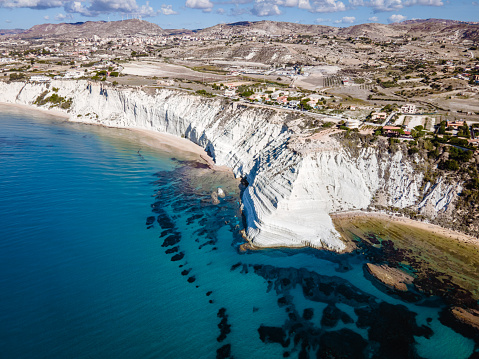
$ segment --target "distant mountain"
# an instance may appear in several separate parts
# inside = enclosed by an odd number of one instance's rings
[[[227,24],[219,24],[205,29],[195,30],[198,34],[203,36],[216,34],[220,34],[232,36],[236,35],[251,36],[274,35],[302,34],[307,35],[318,35],[335,32],[337,29],[333,27],[320,25],[312,25],[284,22],[280,22],[263,20],[254,22],[245,21]]]
[[[146,21],[135,19],[128,20],[107,22],[103,21],[93,21],[74,23],[48,24],[36,25],[28,30],[16,35],[20,38],[26,39],[33,38],[91,38],[95,35],[102,38],[111,37],[136,36],[145,36],[160,35],[165,33],[163,29],[157,25]]]
[[[108,22],[100,21],[95,22],[50,24],[37,25],[28,30],[0,30],[0,34],[6,34],[25,39],[34,38],[56,38],[60,39],[79,38],[91,38],[95,35],[103,38],[108,37],[145,36],[168,34],[178,36],[186,35],[205,36],[220,36],[224,37],[241,36],[261,36],[268,35],[277,36],[295,34],[319,36],[326,35],[344,37],[366,37],[376,40],[383,40],[396,39],[400,37],[416,37],[428,40],[454,40],[458,41],[467,40],[479,41],[479,23],[464,22],[452,20],[435,19],[413,20],[390,24],[368,23],[341,28],[330,26],[301,24],[288,22],[264,21],[245,21],[226,24],[219,24],[208,28],[192,30],[184,29],[172,29],[164,30],[157,25],[146,21],[133,19],[129,20]]]
[[[385,40],[392,39],[404,36],[411,37],[420,37],[428,40],[439,39],[453,39],[462,40],[469,39],[478,41],[479,23],[464,22],[452,20],[432,19],[426,19],[424,20],[411,20],[398,23],[389,24],[369,23],[340,28],[331,26],[302,24],[286,22],[264,21],[251,22],[245,21],[227,24],[220,24],[204,29],[194,30],[198,35],[203,36],[221,35],[225,36],[244,35],[242,36],[281,35],[295,34],[310,35],[336,35],[342,37],[358,37],[362,36],[378,40]]]
[[[3,35],[14,35],[19,34],[25,31],[24,29],[0,29],[0,36]]]

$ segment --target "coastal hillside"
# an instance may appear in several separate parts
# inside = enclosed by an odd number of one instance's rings
[[[127,128],[139,128],[168,133],[187,138],[205,149],[218,165],[228,166],[247,186],[241,197],[247,226],[246,234],[249,240],[257,247],[290,246],[294,247],[309,246],[341,251],[346,248],[330,217],[330,213],[354,210],[385,210],[417,215],[442,225],[453,226],[457,216],[455,209],[462,187],[461,181],[452,181],[441,176],[430,177],[418,158],[410,156],[399,147],[390,149],[386,140],[378,138],[363,139],[324,128],[312,136],[306,136],[301,132],[311,119],[276,110],[244,105],[221,98],[207,98],[176,90],[163,89],[148,93],[141,89],[106,87],[85,81],[58,81],[49,85],[18,82],[0,83],[0,102],[23,104],[61,109],[67,113],[72,121]]]
[[[163,29],[157,25],[146,21],[135,19],[109,22],[101,21],[91,21],[76,23],[46,24],[36,25],[29,29],[15,36],[23,39],[46,38],[69,39],[86,38],[91,38],[96,35],[103,38],[114,37],[143,36],[154,36],[164,34]]]

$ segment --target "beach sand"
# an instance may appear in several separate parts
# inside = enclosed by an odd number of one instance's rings
[[[168,152],[178,151],[185,155],[185,159],[206,163],[210,169],[216,171],[233,173],[230,167],[216,165],[213,159],[206,153],[204,149],[189,140],[166,133],[159,132],[140,128],[119,128],[130,131],[134,134],[138,134],[140,136],[133,136],[138,140],[150,147],[162,150]],[[57,109],[44,109],[29,105],[6,103],[0,103],[0,110],[2,106],[6,110],[34,111],[39,112],[57,119],[69,120],[72,118],[66,113]],[[92,125],[106,127],[110,127],[99,124],[85,123],[87,125]],[[68,122],[77,123],[84,123],[76,120]]]

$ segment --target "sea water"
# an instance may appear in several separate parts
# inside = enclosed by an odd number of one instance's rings
[[[340,255],[314,250],[267,250],[243,253],[239,249],[243,224],[239,207],[239,191],[234,181],[224,179],[180,152],[157,150],[145,146],[128,131],[69,123],[43,114],[2,106],[0,110],[0,358],[207,358],[224,357],[247,358],[309,357],[381,357],[468,358],[474,350],[474,343],[438,322],[442,304],[415,305],[390,296],[376,288],[366,277],[362,268],[366,260],[357,255]],[[225,187],[227,194],[216,203],[211,194],[218,187]]]

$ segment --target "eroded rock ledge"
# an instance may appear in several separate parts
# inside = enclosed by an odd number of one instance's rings
[[[158,89],[149,94],[140,89],[124,88],[112,88],[84,81],[60,81],[52,81],[51,85],[26,83],[0,83],[0,102],[34,105],[39,96],[46,98],[54,92],[70,101],[69,108],[64,110],[72,121],[116,127],[137,128],[163,132],[187,138],[205,149],[218,164],[232,168],[235,175],[244,178],[249,184],[242,196],[247,225],[246,236],[257,247],[287,246],[292,247],[310,246],[338,251],[345,250],[346,246],[335,229],[329,214],[333,212],[368,208],[371,204],[380,202],[392,207],[422,209],[429,218],[454,210],[454,203],[461,188],[460,184],[452,185],[439,181],[422,189],[423,173],[417,171],[409,160],[400,151],[394,154],[382,153],[379,148],[369,147],[352,150],[332,136],[309,137],[307,147],[301,124],[305,118],[276,110],[241,104],[220,98],[209,99],[176,90]]]

